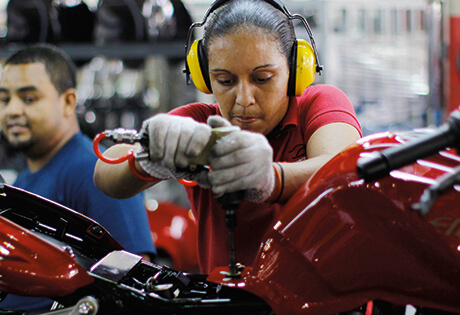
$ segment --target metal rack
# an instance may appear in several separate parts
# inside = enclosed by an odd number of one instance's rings
[[[137,43],[137,42],[99,46],[91,43],[83,43],[73,44],[69,43],[65,44],[58,44],[57,46],[64,50],[74,60],[81,60],[90,59],[97,56],[105,56],[109,58],[118,58],[122,59],[126,58],[141,59],[151,55],[156,55],[168,58],[184,58],[185,45],[183,41],[178,41],[176,42],[153,42]],[[0,45],[0,59],[4,59],[16,51],[26,46],[17,44],[16,44]]]
[[[427,0],[389,0],[383,1],[351,0],[345,1],[333,0],[303,2],[293,1],[289,2],[291,11],[314,17],[313,33],[317,42],[321,61],[325,67],[324,75],[315,82],[332,84],[343,90],[352,101],[365,134],[388,130],[417,128],[440,122],[430,117],[432,109],[441,110],[441,104],[432,97],[433,90],[430,63],[430,33],[433,27],[432,22],[433,8],[429,6]]]
[[[337,86],[343,90],[352,100],[365,133],[372,133],[390,129],[409,129],[426,125],[427,121],[426,117],[428,105],[429,84],[428,77],[428,43],[426,1],[381,1],[377,2],[361,1],[324,1],[325,20],[327,53],[325,58],[329,69],[327,82]]]

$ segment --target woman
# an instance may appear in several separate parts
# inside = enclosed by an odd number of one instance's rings
[[[238,209],[235,233],[236,261],[246,265],[252,265],[265,232],[273,226],[283,204],[310,178],[312,174],[332,157],[359,138],[362,134],[353,109],[348,99],[340,90],[331,86],[321,85],[310,86],[298,97],[288,95],[289,80],[292,73],[292,51],[296,42],[292,23],[285,13],[269,1],[255,0],[230,0],[213,9],[206,24],[202,45],[205,69],[203,74],[218,104],[194,103],[174,109],[169,114],[159,114],[144,122],[143,131],[150,135],[149,151],[151,160],[136,162],[135,172],[154,177],[152,181],[142,181],[132,173],[126,164],[109,165],[99,161],[96,167],[95,180],[98,187],[107,194],[120,198],[129,197],[164,179],[173,178],[190,178],[185,170],[190,164],[190,158],[200,154],[210,138],[212,128],[231,124],[240,128],[217,141],[208,160],[210,168],[193,177],[200,185],[186,188],[198,225],[199,262],[202,273],[210,273],[215,267],[228,265],[228,231],[225,225],[225,214],[216,198],[230,192],[245,191],[245,196]],[[116,145],[104,153],[110,157],[120,156],[133,147],[126,145]]]

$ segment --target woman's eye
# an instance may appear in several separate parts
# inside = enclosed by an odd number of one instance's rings
[[[216,81],[220,82],[218,83],[225,86],[229,86],[233,84],[233,80],[231,79],[227,79],[221,78],[223,79],[219,79]]]
[[[253,79],[258,83],[265,83],[271,79],[273,77],[266,75],[262,76],[257,76]]]

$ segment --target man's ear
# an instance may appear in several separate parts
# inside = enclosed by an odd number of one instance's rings
[[[62,97],[64,101],[64,115],[67,117],[74,115],[75,115],[75,110],[77,102],[77,98],[76,91],[74,88],[69,88],[69,89],[65,91],[62,95]]]

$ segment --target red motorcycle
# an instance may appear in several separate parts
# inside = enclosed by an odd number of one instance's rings
[[[186,273],[144,261],[140,257],[127,252],[97,223],[67,208],[11,186],[2,184],[0,198],[0,290],[4,293],[52,297],[62,307],[48,314],[125,314],[130,313],[175,314],[301,314],[406,314],[406,305],[412,305],[414,314],[460,314],[460,182],[460,112],[453,112],[446,124],[436,129],[424,129],[407,132],[385,132],[365,137],[336,156],[316,173],[287,203],[278,221],[264,238],[255,263],[251,266],[240,266],[233,261],[208,275]]]

